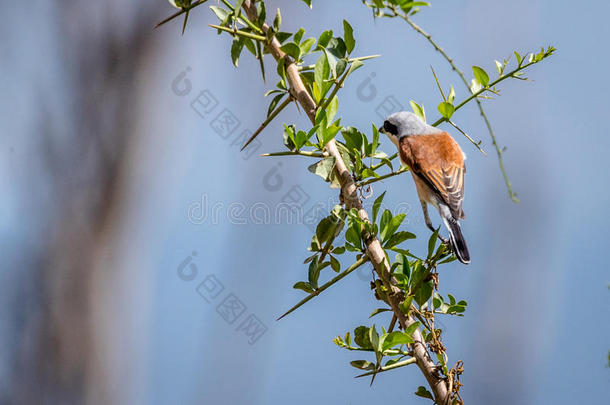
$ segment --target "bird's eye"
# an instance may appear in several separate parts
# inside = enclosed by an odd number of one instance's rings
[[[391,134],[393,135],[397,135],[397,127],[388,121],[386,120],[384,123],[383,127],[386,132]]]

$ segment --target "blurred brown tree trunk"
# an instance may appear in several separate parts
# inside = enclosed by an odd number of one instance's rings
[[[69,103],[66,117],[51,117],[40,114],[34,115],[38,131],[34,134],[40,141],[40,155],[43,160],[47,181],[55,203],[49,209],[50,233],[42,236],[44,248],[35,267],[27,270],[36,272],[37,286],[30,289],[36,296],[31,306],[25,311],[22,329],[17,331],[18,351],[12,397],[18,404],[118,403],[120,392],[110,381],[114,369],[101,342],[107,335],[117,332],[109,329],[118,328],[112,313],[99,307],[113,304],[93,297],[111,297],[119,269],[96,265],[96,260],[115,231],[121,199],[120,187],[135,117],[133,113],[137,102],[135,86],[146,53],[150,51],[154,8],[144,2],[137,4],[119,1],[93,2],[83,0],[78,2],[55,2],[55,25],[62,42],[61,50]],[[56,102],[52,94],[42,99],[39,111],[49,111],[47,103]],[[104,322],[98,322],[100,313],[107,317]]]

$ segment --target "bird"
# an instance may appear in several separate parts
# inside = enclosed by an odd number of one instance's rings
[[[436,232],[428,215],[428,203],[437,209],[442,220],[449,232],[451,245],[458,260],[462,263],[466,264],[470,263],[470,254],[460,226],[459,220],[465,218],[462,204],[464,199],[465,155],[456,141],[447,132],[427,124],[418,116],[411,112],[404,111],[391,114],[384,122],[379,131],[385,134],[398,149],[399,156],[403,164],[409,167],[415,183],[427,227]]]

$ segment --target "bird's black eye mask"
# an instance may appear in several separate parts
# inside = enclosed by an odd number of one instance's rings
[[[396,126],[388,121],[386,120],[383,125],[383,127],[384,131],[388,133],[393,135],[397,135],[398,131]]]

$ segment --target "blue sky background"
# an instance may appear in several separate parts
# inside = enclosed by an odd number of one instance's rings
[[[116,289],[124,298],[119,309],[132,315],[117,355],[133,356],[138,372],[127,376],[128,403],[295,404],[365,404],[407,400],[414,404],[427,402],[411,394],[425,382],[415,366],[378,376],[372,389],[368,380],[352,379],[358,373],[348,362],[365,356],[336,348],[331,339],[370,321],[367,315],[378,306],[369,289],[370,267],[360,270],[278,323],[274,319],[304,295],[290,287],[307,276],[303,261],[312,234],[307,226],[284,223],[234,224],[225,215],[192,221],[187,212],[197,202],[220,203],[224,214],[232,203],[275,207],[295,185],[309,194],[305,208],[337,198],[337,193],[306,170],[308,158],[243,158],[233,140],[243,129],[255,130],[265,115],[267,104],[262,95],[277,81],[269,62],[267,85],[261,81],[256,61],[244,53],[239,70],[230,65],[230,37],[217,35],[206,26],[216,19],[204,6],[192,11],[185,37],[180,37],[180,21],[150,32],[156,45],[137,74],[137,103],[129,113],[137,117],[126,166],[120,228],[111,243],[112,259],[106,263],[129,272],[129,281]],[[475,64],[495,73],[493,60],[553,44],[558,54],[526,72],[533,82],[505,81],[499,98],[483,102],[502,146],[506,146],[505,165],[521,203],[509,201],[487,132],[474,104],[458,112],[454,119],[476,139],[482,139],[487,158],[458,134],[454,134],[468,156],[464,230],[473,260],[467,268],[456,262],[440,268],[441,291],[469,301],[465,318],[442,319],[450,362],[464,361],[462,396],[468,404],[528,404],[594,402],[610,397],[610,370],[606,366],[610,340],[610,279],[605,255],[609,228],[608,115],[608,3],[599,1],[585,3],[469,0],[436,3],[413,18],[449,52],[468,75]],[[0,68],[5,84],[0,119],[3,134],[0,157],[0,238],[8,264],[2,271],[6,291],[18,269],[10,265],[36,243],[38,224],[45,223],[45,192],[39,192],[34,203],[23,184],[44,187],[28,167],[36,157],[35,131],[29,123],[37,97],[53,101],[50,113],[58,124],[68,118],[62,40],[52,22],[53,8],[41,3],[30,15],[31,27],[13,40],[2,42]],[[410,98],[422,103],[434,121],[439,97],[430,69],[431,64],[445,88],[453,84],[460,100],[467,91],[436,51],[403,21],[375,20],[360,2],[316,1],[312,12],[300,2],[268,2],[268,11],[281,5],[285,31],[294,31],[303,25],[313,37],[329,27],[341,33],[343,17],[355,28],[356,55],[382,54],[351,76],[340,97],[342,123],[368,130],[372,122],[382,122],[375,109],[390,95],[407,108]],[[410,175],[402,175],[374,185],[375,196],[387,189],[386,206],[411,205],[403,228],[418,234],[413,250],[423,249],[428,237]],[[306,129],[308,120],[291,105],[262,133],[260,153],[282,150],[281,122],[293,122]],[[229,326],[215,308],[231,292],[248,307],[240,319]],[[210,126],[216,114],[227,107],[242,123],[228,139],[222,139]],[[236,327],[251,313],[269,328],[253,346]],[[197,286],[213,273],[226,289],[210,304],[197,293]],[[218,100],[218,108],[202,119],[189,104],[205,89]],[[193,252],[197,275],[192,282],[179,279],[176,268]],[[186,67],[192,90],[182,97],[172,92],[172,82]],[[358,96],[358,87],[368,78],[377,95],[370,102]],[[282,185],[273,191],[267,184],[276,169]],[[165,16],[173,10],[162,1],[155,16]],[[393,153],[393,145],[383,138],[382,149]],[[3,342],[2,351],[11,353],[11,342]],[[376,324],[389,322],[380,315]]]

